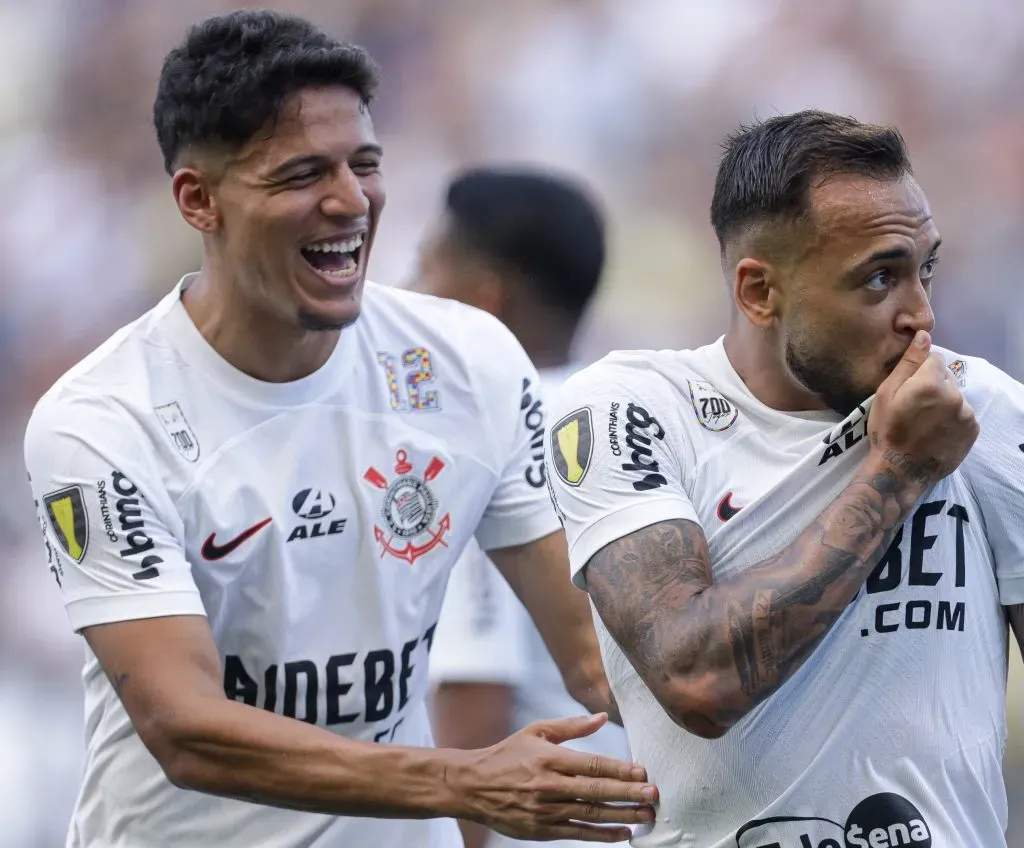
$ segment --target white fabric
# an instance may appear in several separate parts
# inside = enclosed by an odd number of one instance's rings
[[[466,682],[503,684],[513,688],[512,733],[539,719],[577,716],[587,713],[567,692],[559,672],[529,614],[489,558],[476,546],[470,545],[453,569],[435,637],[430,674],[433,683]],[[574,749],[629,760],[629,750],[624,730],[611,722],[590,736],[564,744]],[[540,371],[540,394],[531,396],[531,407],[550,395],[571,373],[570,369]],[[574,848],[587,844],[571,841],[532,843],[513,840],[496,834],[488,842],[488,847],[553,845],[557,848]],[[542,491],[545,479],[539,474],[534,481]]]
[[[632,751],[661,791],[657,823],[637,832],[632,845],[762,848],[769,846],[1004,846],[1007,809],[1001,766],[1004,741],[1007,625],[1000,605],[1024,601],[1024,523],[1018,485],[1024,477],[1024,389],[986,362],[942,351],[980,419],[982,436],[959,470],[924,494],[887,557],[802,668],[774,694],[717,741],[688,734],[667,716],[603,626],[598,626],[611,683],[624,717]],[[720,342],[695,351],[618,353],[571,378],[550,412],[548,470],[569,540],[576,580],[585,586],[587,560],[606,543],[656,521],[680,517],[698,522],[708,537],[714,580],[723,581],[786,547],[848,483],[867,451],[862,419],[830,446],[823,441],[839,420],[829,413],[788,414],[769,409],[753,398],[731,366]],[[593,419],[593,457],[581,481],[571,486],[554,472],[558,421],[585,406]],[[634,424],[628,433],[625,411],[632,403]],[[645,479],[653,487],[638,491],[633,484]]]
[[[526,543],[558,529],[545,492],[526,483],[537,462],[520,404],[523,380],[536,381],[536,374],[516,340],[493,317],[454,303],[368,284],[362,317],[342,334],[330,360],[314,374],[289,384],[264,384],[234,369],[205,342],[180,302],[187,277],[173,293],[71,370],[38,402],[26,435],[26,460],[54,573],[75,630],[106,622],[181,614],[207,615],[224,665],[227,696],[316,724],[351,738],[423,746],[432,744],[424,703],[428,654],[450,567],[474,534],[485,548]],[[85,665],[87,748],[84,781],[67,844],[73,848],[193,845],[341,848],[406,844],[439,848],[462,845],[455,822],[338,818],[287,811],[176,789],[144,747],[92,654]],[[86,525],[73,528],[73,499],[85,504]]]

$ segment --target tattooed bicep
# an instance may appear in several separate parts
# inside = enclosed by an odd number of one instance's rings
[[[585,568],[588,591],[605,625],[623,649],[635,659],[655,636],[660,610],[681,610],[691,597],[712,584],[707,543],[701,527],[690,520],[675,519],[650,525],[610,543],[593,555]]]

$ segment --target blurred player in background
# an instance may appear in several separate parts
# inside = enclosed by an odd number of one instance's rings
[[[635,846],[693,845],[702,848],[767,848],[771,846],[1004,846],[1007,812],[1001,761],[1006,732],[1007,619],[1024,642],[1024,387],[985,361],[931,348],[932,289],[940,237],[898,131],[812,110],[745,127],[726,142],[711,209],[734,313],[725,337],[693,352],[618,352],[570,378],[550,419],[548,474],[567,534],[575,580],[594,600],[609,674],[636,758],[659,784],[662,797],[655,826],[632,841]]]
[[[574,693],[593,710],[612,709],[587,599],[568,584],[565,542],[545,492],[530,483],[540,470],[533,422],[521,400],[538,377],[520,345],[499,322],[479,310],[365,282],[367,262],[384,202],[381,156],[368,111],[377,69],[362,49],[340,44],[302,20],[267,12],[237,12],[195,26],[165,60],[154,108],[156,131],[179,211],[204,239],[203,269],[185,277],[157,307],[117,334],[59,380],[37,405],[26,432],[26,460],[50,559],[73,626],[86,640],[87,753],[84,780],[67,843],[74,848],[173,845],[451,848],[462,843],[454,818],[472,819],[515,836],[615,841],[629,830],[592,823],[645,821],[651,814],[643,770],[623,761],[582,755],[554,744],[598,729],[602,716],[540,722],[482,751],[433,750],[425,702],[428,657],[450,567],[474,534],[529,609]]]
[[[562,175],[527,169],[481,167],[464,172],[450,183],[440,223],[425,244],[413,287],[419,290],[476,306],[499,318],[520,342],[539,371],[540,384],[523,384],[522,411],[534,434],[535,464],[526,474],[527,483],[536,490],[544,490],[542,396],[552,392],[571,372],[570,355],[573,338],[600,280],[605,258],[604,222],[599,208],[583,188]],[[543,717],[579,715],[581,707],[567,692],[559,672],[531,618],[487,555],[471,542],[453,570],[432,653],[431,678],[437,685],[431,707],[437,744],[460,748],[483,748]],[[566,744],[584,751],[628,759],[628,746],[622,728],[608,723],[593,735]],[[494,848],[512,843],[469,821],[462,826],[467,848]]]

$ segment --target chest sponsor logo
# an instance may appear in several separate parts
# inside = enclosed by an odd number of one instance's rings
[[[777,816],[748,822],[736,832],[736,848],[932,848],[933,842],[930,828],[919,809],[911,801],[896,793],[886,792],[873,795],[859,802],[849,814],[845,822],[814,816]]]
[[[710,431],[717,432],[729,429],[736,421],[738,417],[738,409],[722,395],[709,382],[688,380],[689,394],[697,419],[701,426]]]
[[[655,440],[663,441],[666,434],[659,421],[643,407],[633,403],[627,403],[624,447],[628,452],[628,461],[621,466],[624,471],[643,474],[641,479],[633,481],[632,486],[637,491],[649,491],[666,484],[667,480],[661,473],[659,463],[655,458],[652,446]]]
[[[550,443],[552,463],[559,478],[567,484],[574,487],[579,486],[585,477],[590,465],[593,451],[593,429],[590,408],[584,407],[570,413],[557,422],[551,429]]]
[[[80,486],[72,486],[44,495],[43,502],[55,536],[62,549],[76,562],[81,563],[87,550],[89,538],[89,523],[83,493]]]
[[[818,463],[819,467],[825,464],[830,460],[839,456],[859,443],[866,437],[868,419],[866,415],[854,421],[848,421],[844,423],[838,434],[834,436],[831,432],[823,440],[826,446]]]
[[[290,532],[286,542],[292,542],[298,539],[316,538],[341,534],[345,529],[347,520],[343,518],[327,519],[335,510],[336,500],[333,494],[324,490],[308,488],[300,491],[292,498],[292,511],[304,522],[297,524]]]
[[[350,724],[375,724],[374,741],[382,743],[392,742],[405,717],[399,714],[410,704],[421,701],[426,668],[436,625],[431,626],[419,637],[410,639],[399,647],[366,647],[344,650],[326,658],[298,657],[289,661],[267,664],[232,654],[226,655],[224,666],[224,690],[228,698],[312,724],[329,727]]]
[[[184,458],[190,462],[196,462],[200,455],[200,446],[196,436],[185,417],[178,402],[173,402],[155,407],[154,411],[175,447]]]
[[[380,546],[380,558],[388,555],[412,564],[419,558],[429,553],[439,545],[447,546],[445,539],[451,527],[450,512],[436,521],[439,506],[436,497],[428,484],[442,473],[446,466],[444,462],[436,456],[431,459],[421,477],[416,473],[406,450],[397,450],[394,472],[397,476],[391,480],[372,466],[362,475],[365,481],[384,492],[380,515],[384,527],[374,524],[374,539]]]
[[[525,481],[533,488],[541,488],[545,486],[544,454],[544,413],[542,399],[533,397],[531,390],[531,381],[527,378],[523,378],[522,392],[520,409],[524,416],[524,425],[529,435],[531,454],[531,463],[525,471]]]

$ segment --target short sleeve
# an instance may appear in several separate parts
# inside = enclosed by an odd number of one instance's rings
[[[518,687],[526,680],[528,653],[524,624],[527,614],[508,583],[478,545],[471,541],[453,568],[431,651],[430,678],[433,683],[492,683]]]
[[[73,630],[77,631],[98,624],[171,615],[206,614],[179,541],[182,530],[179,517],[153,465],[142,434],[129,417],[96,398],[58,399],[48,396],[38,404],[26,430],[25,459],[50,568],[60,588]]]
[[[566,532],[574,584],[586,589],[585,566],[595,553],[613,541],[652,524],[673,519],[699,520],[683,484],[685,473],[677,402],[663,377],[646,369],[613,365],[602,361],[572,376],[556,395],[546,445],[546,464],[552,500]]]
[[[1024,387],[1001,372],[996,372],[1001,379],[992,399],[979,416],[980,435],[964,466],[981,508],[989,544],[993,553],[1001,603],[1007,606],[1024,603],[1024,454]]]
[[[482,549],[489,550],[525,544],[559,530],[559,525],[546,491],[544,474],[543,447],[546,411],[537,372],[519,343],[507,328],[496,319],[480,312],[467,340],[470,354],[479,351],[475,372],[485,425],[492,434],[499,480],[475,532]]]

